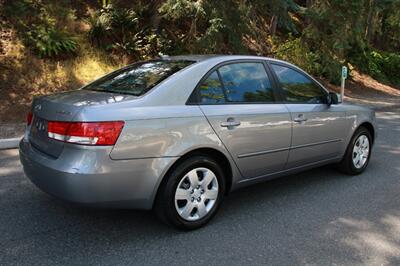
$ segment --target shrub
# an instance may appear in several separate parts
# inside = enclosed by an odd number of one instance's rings
[[[60,28],[65,26],[57,25],[58,24],[64,24],[59,22],[60,18],[65,23],[65,19],[71,14],[70,10],[63,7],[60,2],[53,5],[51,4],[47,4],[39,0],[27,0],[15,1],[7,0],[4,5],[4,13],[14,28],[16,28],[25,46],[33,50],[38,55],[41,57],[57,57],[75,54],[78,48],[78,44],[76,40],[64,30]],[[57,13],[58,21],[51,13]]]
[[[35,52],[37,52],[40,57],[52,57],[59,56],[63,54],[75,54],[78,48],[78,44],[75,39],[64,32],[60,31],[53,27],[48,27],[40,25],[34,25],[31,30],[27,31],[27,42]]]
[[[315,76],[323,77],[328,78],[331,82],[335,83],[339,83],[340,79],[340,62],[334,58],[328,53],[324,53],[323,51],[311,51],[305,42],[300,38],[293,38],[291,35],[287,40],[282,42],[281,40],[275,39],[272,40],[273,48],[272,46],[272,51],[276,56],[277,58],[288,61],[300,67],[309,73]]]
[[[92,15],[88,21],[90,25],[89,38],[91,42],[101,48],[118,52],[121,52],[130,55],[137,55],[144,45],[145,37],[143,32],[139,27],[139,19],[136,13],[133,9],[114,8],[112,5],[108,5]]]
[[[368,55],[368,67],[369,67],[368,71],[371,76],[375,78],[385,82],[389,82],[396,86],[400,86],[400,54],[384,52],[382,51],[372,50]]]
[[[288,37],[290,38],[282,43],[274,41],[273,51],[278,58],[284,60],[288,61],[302,68],[308,72],[312,73],[315,75],[322,75],[321,66],[318,61],[318,55],[308,50],[307,46],[303,44],[300,38],[296,38]]]
[[[100,47],[104,48],[107,43],[109,43],[109,39],[111,38],[112,27],[111,26],[111,20],[109,14],[105,12],[96,12],[96,13],[89,17],[88,22],[90,26],[90,29],[88,33],[89,39],[92,43]]]
[[[166,53],[170,53],[177,50],[176,42],[172,48],[172,41],[166,37],[166,32],[162,29],[157,31],[146,25],[139,19],[145,16],[139,12],[145,13],[146,7],[141,7],[136,11],[139,8],[127,8],[115,7],[112,5],[107,5],[100,10],[92,14],[88,20],[90,27],[88,35],[90,42],[103,50],[114,52],[121,55],[127,55],[136,59],[143,59]]]

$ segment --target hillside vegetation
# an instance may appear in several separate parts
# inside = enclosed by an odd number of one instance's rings
[[[0,36],[0,89],[3,93],[0,102],[0,121],[21,121],[33,96],[62,90],[75,89],[103,74],[128,63],[161,55],[188,54],[251,54],[275,57],[286,60],[298,65],[331,86],[339,83],[341,65],[347,65],[358,76],[367,75],[391,88],[400,86],[400,0],[355,0],[351,1],[333,0],[226,0],[222,1],[204,0],[191,1],[185,0],[126,1],[120,0],[57,0],[2,0],[0,4]]]

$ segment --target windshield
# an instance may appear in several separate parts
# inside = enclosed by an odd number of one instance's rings
[[[141,96],[159,83],[173,74],[195,62],[193,61],[180,60],[178,61],[156,60],[158,61],[149,61],[136,64],[112,73],[84,87],[83,89],[116,93],[129,94],[137,96]]]

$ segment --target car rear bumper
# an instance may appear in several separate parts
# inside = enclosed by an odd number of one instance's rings
[[[27,177],[40,189],[58,198],[77,203],[107,207],[124,208],[151,209],[158,186],[167,169],[177,159],[174,157],[137,159],[131,160],[112,160],[109,155],[112,147],[95,147],[71,145],[66,144],[62,153],[57,159],[51,158],[32,147],[29,142],[23,139],[20,143],[19,149],[20,153],[20,159]]]

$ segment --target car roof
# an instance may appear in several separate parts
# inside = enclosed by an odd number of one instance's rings
[[[280,60],[268,57],[259,56],[247,55],[228,55],[210,54],[206,54],[204,55],[183,55],[171,56],[165,55],[161,56],[161,59],[168,60],[185,60],[194,61],[198,62],[203,61],[210,59],[217,59],[217,58],[221,60],[252,59],[261,59],[265,60],[278,61],[286,63],[285,61]]]
[[[197,63],[211,60],[221,62],[233,60],[244,60],[248,59],[257,60],[267,60],[271,62],[275,62],[284,64],[292,66],[298,68],[298,67],[286,61],[281,60],[274,58],[262,56],[246,55],[228,55],[210,54],[207,54],[203,55],[185,55],[169,56],[167,55],[161,56],[162,61],[163,60],[183,60],[194,61]]]

